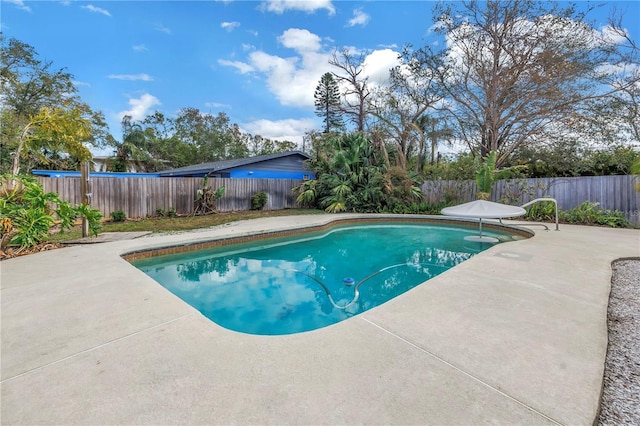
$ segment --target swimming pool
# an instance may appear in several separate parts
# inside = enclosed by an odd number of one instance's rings
[[[133,260],[131,263],[214,322],[227,329],[251,334],[270,335],[292,334],[321,328],[344,320],[386,302],[488,248],[493,244],[466,241],[464,237],[477,233],[477,228],[427,223],[404,223],[385,222],[339,225],[317,232],[307,232],[286,237],[267,238],[243,243]],[[503,242],[525,238],[516,234],[490,229],[485,232]]]

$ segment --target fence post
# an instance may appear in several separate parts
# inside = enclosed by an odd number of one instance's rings
[[[88,206],[90,205],[91,197],[92,195],[91,191],[89,165],[91,164],[88,162],[82,162],[81,165],[81,197],[82,203]],[[83,215],[82,222],[82,237],[89,237],[89,224],[87,219]]]

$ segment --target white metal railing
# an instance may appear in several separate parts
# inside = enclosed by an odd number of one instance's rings
[[[544,197],[540,198],[537,198],[524,204],[519,207],[523,208],[531,205],[537,202],[546,201],[550,201],[554,203],[555,211],[555,221],[556,229],[554,230],[558,231],[559,229],[559,224],[558,207],[556,199],[548,197]]]

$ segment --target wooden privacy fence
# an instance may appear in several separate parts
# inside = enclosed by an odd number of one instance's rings
[[[601,208],[609,210],[618,210],[624,212],[627,219],[636,225],[640,224],[640,193],[634,191],[634,184],[640,180],[640,176],[624,175],[605,176],[500,180],[495,183],[491,196],[491,200],[514,205],[521,205],[536,198],[548,196],[556,199],[559,207],[565,210],[571,209],[586,201],[599,203]],[[422,190],[429,202],[448,200],[454,203],[461,203],[476,200],[476,186],[475,181],[427,181],[422,186]]]
[[[640,193],[635,192],[633,187],[640,177],[636,176],[610,176],[500,180],[495,183],[490,199],[514,205],[521,205],[533,199],[546,196],[554,197],[563,210],[574,208],[585,201],[598,202],[603,209],[623,211],[631,223],[640,224]],[[202,178],[132,178],[91,178],[92,206],[99,209],[107,219],[113,211],[122,211],[130,218],[153,216],[159,208],[165,212],[172,208],[179,214],[190,214],[193,210],[196,191],[202,184]],[[279,179],[224,179],[217,178],[208,180],[212,190],[225,185],[225,195],[216,203],[219,211],[249,210],[251,206],[250,199],[254,193],[264,191],[268,198],[265,209],[274,210],[295,207],[295,198],[290,190],[301,184],[301,180]],[[454,204],[475,200],[476,182],[470,181],[427,181],[421,186],[428,202],[449,201]],[[58,192],[62,199],[75,204],[81,204],[80,178],[59,178],[37,177],[47,191]]]
[[[158,208],[166,212],[173,208],[179,214],[189,214],[193,213],[196,191],[202,186],[203,178],[148,178],[142,177],[120,178],[104,178],[90,178],[91,206],[100,210],[105,218],[109,218],[111,212],[123,211],[128,218],[136,218],[156,215]],[[221,186],[225,186],[225,192],[222,198],[217,201],[216,206],[219,211],[251,210],[251,197],[257,192],[265,192],[267,196],[266,210],[274,210],[295,207],[295,198],[290,190],[303,182],[299,180],[285,179],[246,179],[210,178],[208,183],[214,191]],[[47,192],[57,192],[62,199],[73,204],[80,204],[82,200],[81,187],[81,178],[77,177],[54,178],[44,177],[37,177]]]

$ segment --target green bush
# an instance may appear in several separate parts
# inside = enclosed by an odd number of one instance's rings
[[[84,205],[73,207],[67,202],[60,199],[58,194],[53,192],[45,193],[42,184],[30,176],[16,175],[1,175],[0,180],[0,250],[6,251],[10,244],[19,246],[19,250],[27,249],[48,240],[51,229],[55,226],[59,226],[61,233],[69,229],[75,222],[78,217],[85,217],[89,222],[89,228],[93,235],[97,235],[102,214],[97,210]]]
[[[99,210],[90,208],[87,204],[82,204],[76,207],[77,212],[78,210],[79,215],[83,217],[87,220],[90,234],[96,236],[101,228],[100,222],[103,216]]]
[[[126,220],[126,216],[124,212],[120,210],[119,211],[115,211],[110,213],[111,221],[114,222],[123,222]]]
[[[462,153],[452,157],[444,156],[438,163],[425,166],[423,173],[425,178],[431,180],[435,180],[439,179],[446,180],[471,180],[475,179],[476,173],[476,164],[473,157],[470,153]]]
[[[267,194],[264,192],[256,192],[251,198],[251,210],[262,210],[266,204],[267,202]]]
[[[332,213],[343,212],[394,212],[406,208],[402,205],[422,201],[423,195],[419,186],[422,182],[415,176],[411,175],[405,170],[399,167],[388,167],[382,148],[375,146],[368,137],[361,133],[351,133],[352,134],[337,135],[329,141],[334,150],[333,155],[314,164],[314,170],[317,180],[305,182],[293,190],[298,204],[309,207],[316,207]]]
[[[616,228],[621,227],[631,227],[623,212],[615,210],[607,210],[599,208],[599,203],[586,201],[567,212],[562,212],[561,216],[564,221],[575,224],[596,225],[602,225]]]
[[[395,204],[388,204],[379,211],[383,213],[404,214],[411,214],[434,215],[440,214],[442,209],[449,206],[449,204],[442,202],[437,203],[425,202],[416,202],[409,204],[399,202]]]
[[[225,187],[223,186],[219,187],[214,191],[208,183],[208,176],[204,176],[201,186],[196,193],[196,198],[194,202],[194,208],[193,215],[205,215],[217,212],[216,203],[225,193]]]
[[[530,206],[526,208],[527,212],[525,216],[527,219],[535,221],[555,221],[555,204],[551,201],[541,201]],[[558,213],[560,216],[560,211]]]
[[[558,208],[559,221],[567,223],[582,225],[599,225],[617,228],[623,228],[632,227],[631,223],[627,220],[623,212],[616,210],[611,210],[601,209],[598,202],[592,202],[586,201],[581,204],[567,211]],[[553,202],[541,202],[526,208],[527,212],[525,217],[530,220],[537,221],[555,221],[555,210]]]
[[[476,195],[479,200],[488,200],[492,191],[493,186],[496,179],[496,172],[495,168],[496,158],[496,151],[492,151],[483,159],[478,159],[477,169],[475,178],[477,189]]]

